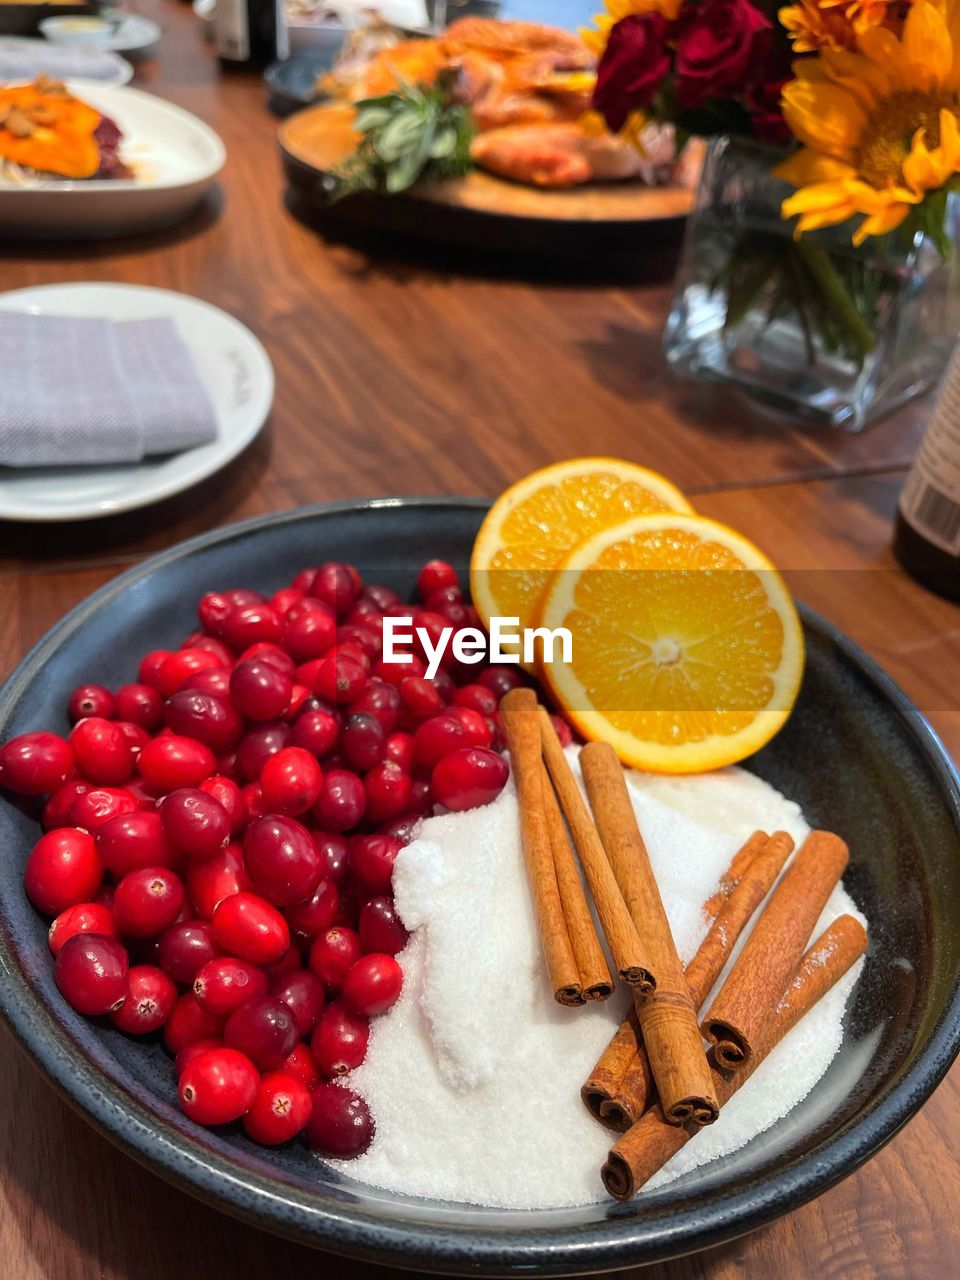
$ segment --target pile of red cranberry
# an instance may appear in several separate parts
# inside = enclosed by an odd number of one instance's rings
[[[436,641],[441,628],[478,625],[450,565],[432,560],[418,575],[419,606],[403,605],[394,591],[362,582],[355,568],[335,562],[304,570],[269,599],[245,588],[205,594],[198,607],[200,626],[177,651],[155,650],[142,658],[137,681],[111,692],[101,685],[81,685],[69,698],[70,734],[28,733],[0,747],[0,785],[22,796],[45,797],[42,835],[28,858],[24,880],[31,903],[52,920],[49,938],[59,990],[84,1015],[107,1015],[123,1032],[138,1035],[160,1032],[174,1059],[185,1114],[208,1126],[238,1121],[261,1144],[279,1144],[304,1131],[312,1148],[341,1158],[360,1154],[372,1139],[372,1122],[364,1099],[337,1081],[365,1058],[370,1018],[389,1010],[400,994],[403,973],[395,957],[407,940],[390,895],[394,859],[435,803],[456,811],[491,802],[508,779],[497,718],[498,700],[522,679],[515,668],[457,664],[448,645],[439,673],[427,680],[422,651],[407,664],[382,662],[383,616],[410,616]]]

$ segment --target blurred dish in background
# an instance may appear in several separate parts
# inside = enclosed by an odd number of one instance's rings
[[[429,29],[427,9],[424,0],[380,0],[376,3],[362,3],[357,0],[284,0],[286,20],[291,54],[339,51],[350,33],[369,25],[371,21],[409,32],[417,31],[427,34]]]
[[[122,85],[128,83],[134,73],[130,63],[111,51],[72,45],[55,45],[46,40],[27,37],[0,37],[0,83],[22,83],[43,75],[55,79],[92,80],[104,85]]]
[[[276,99],[289,106],[301,106],[310,104],[323,95],[317,84],[333,65],[334,54],[321,53],[301,54],[272,63],[264,72],[264,79]]]
[[[54,0],[50,4],[38,0],[0,0],[0,35],[33,35],[37,33],[40,21],[52,16],[63,15],[67,16],[96,15],[98,11],[98,5],[92,0],[80,0],[76,3],[69,3],[69,0]]]
[[[254,439],[267,419],[273,399],[274,377],[271,362],[259,340],[235,318],[203,301],[170,291],[137,286],[106,284],[71,284],[19,290],[0,295],[0,310],[63,316],[97,317],[117,321],[169,318],[188,349],[199,378],[213,406],[217,421],[217,439],[184,452],[123,465],[24,468],[0,467],[0,518],[43,522],[88,519],[142,507],[182,491],[224,467]]]
[[[205,36],[210,41],[213,37],[213,26],[215,18],[216,0],[193,0],[192,6],[194,14],[201,20],[205,28]]]
[[[155,22],[138,14],[119,13],[104,10],[101,16],[61,16],[45,18],[38,25],[45,38],[56,44],[71,45],[89,45],[119,53],[134,55],[146,53],[158,42],[162,34],[161,27]]]

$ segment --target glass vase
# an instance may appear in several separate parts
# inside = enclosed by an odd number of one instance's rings
[[[895,233],[852,246],[850,223],[793,237],[791,224],[780,218],[780,204],[793,188],[771,174],[786,152],[748,140],[723,136],[710,142],[694,211],[688,224],[663,346],[669,363],[679,371],[736,385],[751,396],[790,415],[854,431],[936,384],[960,331],[960,276],[956,250],[944,257],[930,235]],[[951,194],[944,203],[944,244],[955,245],[960,234],[960,201]]]

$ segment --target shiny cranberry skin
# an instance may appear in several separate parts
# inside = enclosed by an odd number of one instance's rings
[[[226,1018],[248,1000],[267,994],[269,981],[262,969],[248,961],[229,956],[220,956],[209,960],[198,970],[192,985],[192,990],[201,1008],[219,1018]]]
[[[84,794],[76,798],[70,808],[69,817],[72,825],[94,832],[116,815],[137,812],[140,806],[134,796],[127,789],[101,787],[88,789]]]
[[[326,929],[315,938],[310,950],[309,967],[323,983],[328,992],[339,990],[348,971],[364,952],[358,933],[351,929],[336,925]]]
[[[300,1042],[294,1048],[283,1064],[283,1071],[298,1079],[310,1089],[319,1082],[320,1077],[318,1068],[312,1051],[305,1042]]]
[[[280,588],[269,598],[268,603],[281,617],[285,618],[290,609],[304,598],[304,592],[293,587]]]
[[[70,812],[75,801],[92,789],[91,784],[81,779],[72,779],[61,784],[52,792],[44,806],[42,814],[42,825],[45,831],[58,827],[72,825],[83,825],[70,821]]]
[[[292,681],[289,675],[275,664],[267,660],[255,658],[239,662],[232,672],[230,680],[231,698],[239,713],[248,719],[260,722],[275,719],[281,716],[288,706],[292,689]]]
[[[403,704],[399,689],[395,684],[383,680],[375,679],[370,681],[356,699],[349,705],[350,715],[368,713],[374,715],[381,724],[385,734],[391,734],[399,722]]]
[[[368,772],[364,781],[366,796],[366,817],[373,823],[385,822],[408,811],[411,792],[411,778],[399,765],[391,761],[385,761]]]
[[[269,605],[258,603],[243,606],[231,610],[221,625],[220,638],[236,652],[240,653],[256,642],[279,642],[283,633],[283,624],[281,618]]]
[[[490,803],[498,796],[509,776],[509,768],[503,756],[485,748],[467,747],[443,758],[434,768],[431,778],[431,786],[435,800],[449,810],[462,811]]]
[[[229,698],[211,691],[192,687],[179,690],[166,702],[164,710],[167,725],[174,733],[203,744],[216,753],[223,753],[235,747],[242,737],[244,726],[241,717]]]
[[[326,1156],[346,1159],[358,1157],[368,1149],[374,1137],[374,1124],[366,1102],[357,1092],[335,1083],[321,1083],[311,1092],[312,1110],[306,1128],[306,1140],[312,1149]]]
[[[199,790],[212,798],[224,809],[228,818],[230,834],[235,836],[246,826],[247,815],[241,791],[236,782],[229,778],[221,775],[215,775],[201,782]]]
[[[141,775],[147,783],[162,792],[169,792],[182,787],[196,787],[205,779],[216,772],[216,757],[209,747],[194,739],[173,733],[153,739],[141,752],[138,763]]]
[[[267,815],[267,809],[259,782],[251,782],[244,786],[241,793],[248,823]]]
[[[254,890],[276,906],[290,906],[307,898],[315,888],[321,876],[320,856],[310,834],[303,825],[291,818],[272,814],[252,822],[247,829],[244,840],[244,862]]]
[[[319,697],[335,704],[352,702],[359,694],[367,682],[367,673],[361,663],[348,654],[332,653],[326,658],[317,672],[314,684],[314,690]]]
[[[324,987],[319,978],[309,970],[301,969],[283,976],[271,984],[270,990],[272,995],[288,1007],[293,1016],[296,1025],[298,1038],[306,1037],[312,1031],[320,1017],[325,1003]]]
[[[48,941],[51,952],[55,957],[69,938],[81,933],[91,933],[108,936],[115,936],[114,921],[109,907],[95,902],[84,902],[69,907],[56,916],[48,931]]]
[[[410,676],[401,681],[399,688],[402,700],[410,713],[418,720],[424,720],[439,713],[444,708],[444,702],[433,682],[423,677]]]
[[[415,748],[415,740],[412,734],[397,731],[391,734],[387,739],[384,752],[384,758],[396,764],[407,773],[411,773],[416,763]]]
[[[118,719],[116,723],[123,733],[133,754],[135,759],[146,744],[151,741],[151,735],[146,729],[136,724]]]
[[[224,594],[217,592],[207,592],[201,599],[198,605],[197,612],[200,624],[204,631],[211,635],[216,636],[220,635],[224,621],[235,606]]]
[[[306,710],[294,722],[291,741],[294,745],[308,751],[317,759],[321,759],[334,749],[338,742],[340,734],[340,722],[336,715],[324,710]]]
[[[122,878],[116,886],[112,910],[118,931],[123,935],[138,938],[155,938],[175,921],[185,901],[185,890],[179,877],[168,868],[156,867],[132,871]]]
[[[380,953],[369,953],[357,960],[345,976],[342,989],[344,1002],[354,1012],[370,1018],[388,1011],[398,999],[402,987],[403,975],[400,966],[393,956]]]
[[[478,712],[469,708],[459,707],[453,707],[446,713],[459,720],[464,729],[465,737],[464,746],[473,747],[489,747],[492,739],[492,735],[486,718]]]
[[[290,945],[290,937],[287,922],[277,909],[260,896],[249,892],[239,892],[223,900],[213,913],[214,932],[218,942],[227,952],[260,965],[272,964],[279,960]]]
[[[303,1130],[312,1113],[312,1101],[309,1089],[300,1079],[283,1071],[268,1072],[261,1080],[256,1096],[249,1110],[242,1118],[243,1125],[249,1137],[262,1145],[275,1146],[290,1140]]]
[[[289,744],[292,736],[291,726],[280,720],[259,724],[243,735],[237,750],[237,764],[240,774],[245,781],[254,781],[258,779],[267,760]]]
[[[467,684],[456,690],[453,696],[453,702],[455,706],[467,708],[488,717],[495,715],[499,704],[498,699],[492,691],[479,684]]]
[[[163,702],[158,692],[146,684],[131,683],[120,686],[115,693],[115,713],[118,718],[141,726],[149,731],[156,729],[163,720]]]
[[[421,569],[417,581],[417,591],[421,599],[426,601],[432,592],[442,588],[458,587],[459,583],[457,573],[450,564],[438,559],[427,562]]]
[[[218,658],[222,668],[230,668],[234,661],[234,655],[227,645],[216,638],[198,631],[181,646],[182,649],[191,649],[202,650]],[[190,675],[180,687],[185,687],[195,679],[197,675]],[[207,668],[197,674],[206,674],[220,668]]]
[[[183,788],[169,794],[160,805],[159,812],[166,833],[172,844],[189,857],[203,859],[211,857],[228,842],[231,831],[230,817],[219,802],[199,788]]]
[[[226,899],[250,888],[250,881],[245,868],[242,851],[238,845],[229,844],[210,859],[189,861],[186,872],[186,879],[189,898],[198,914],[206,920],[211,920],[217,907]]]
[[[386,740],[386,735],[378,719],[371,712],[350,714],[343,727],[341,746],[344,755],[352,767],[365,772],[375,766],[383,759]]]
[[[159,671],[164,662],[170,655],[172,651],[165,649],[158,649],[149,652],[141,659],[138,669],[138,682],[159,691]]]
[[[338,562],[326,562],[317,569],[310,590],[310,594],[320,600],[335,612],[339,618],[346,617],[359,595],[362,587],[362,580],[354,567]]]
[[[488,689],[494,694],[498,701],[508,692],[515,688],[520,687],[525,683],[523,676],[513,667],[499,666],[490,666],[479,673],[476,679],[476,683]]]
[[[118,1029],[128,1034],[147,1034],[158,1030],[169,1020],[177,1001],[177,992],[174,983],[160,968],[152,965],[139,965],[129,968],[126,995],[121,1006],[110,1013],[111,1020]]]
[[[284,646],[297,663],[304,663],[325,656],[335,643],[336,633],[336,620],[326,606],[308,611],[291,610],[287,617],[283,640]]]
[[[56,959],[54,974],[57,986],[63,996],[76,1011],[87,1016],[94,1016],[107,1013],[122,1003],[127,993],[128,962],[126,950],[115,937],[84,933],[66,940]]]
[[[289,926],[297,942],[302,945],[310,942],[322,931],[338,919],[341,911],[341,902],[339,893],[333,882],[326,878],[321,878],[309,898],[290,907],[286,913]]]
[[[382,826],[379,833],[396,838],[403,845],[409,844],[418,836],[423,819],[422,813],[414,812],[402,816]],[[415,782],[415,787],[419,784]],[[425,784],[428,788],[430,784]]]
[[[238,663],[244,663],[250,660],[260,660],[265,661],[292,679],[296,664],[287,652],[277,644],[266,642],[261,642],[251,646],[240,655]]]
[[[204,648],[185,648],[172,653],[160,666],[157,677],[159,692],[168,698],[178,691],[188,679],[200,672],[224,666],[222,658]]]
[[[359,1067],[365,1059],[369,1037],[369,1019],[348,1008],[342,1000],[337,1000],[325,1007],[311,1038],[310,1045],[320,1076],[333,1079]]]
[[[292,941],[291,944],[277,962],[263,967],[270,985],[293,972],[300,970],[303,966],[299,948]]]
[[[190,1064],[203,1053],[211,1049],[218,1049],[223,1047],[222,1040],[218,1038],[207,1038],[192,1042],[184,1046],[176,1053],[174,1061],[174,1070],[175,1078],[179,1081]]]
[[[160,967],[177,983],[191,984],[202,967],[221,952],[215,938],[212,925],[206,920],[191,920],[172,924],[161,934],[157,944],[157,960]]]
[[[261,772],[260,784],[267,810],[290,816],[298,816],[308,811],[319,796],[322,778],[321,769],[313,755],[302,747],[291,746],[283,749],[268,759]]]
[[[350,871],[370,894],[390,892],[394,862],[403,845],[402,841],[386,834],[377,833],[355,837],[350,850]]]
[[[323,877],[330,880],[338,887],[344,884],[348,871],[348,843],[345,837],[337,833],[314,831],[313,837],[321,858],[322,873]]]
[[[366,805],[366,795],[363,782],[354,773],[339,769],[328,769],[324,775],[319,796],[313,808],[313,814],[321,827],[335,831],[344,831],[355,827],[363,817]]]
[[[115,712],[116,706],[115,697],[105,686],[96,684],[79,685],[71,694],[68,703],[68,715],[71,721],[75,722],[88,717],[111,719]]]
[[[126,736],[116,723],[99,717],[89,717],[77,723],[71,733],[69,741],[77,768],[91,782],[107,785],[121,785],[132,775],[134,767],[134,755]]]
[[[373,669],[373,678],[382,680],[397,686],[399,693],[399,686],[402,680],[413,677],[424,677],[426,673],[426,666],[419,656],[412,654],[404,661],[393,661],[388,663],[381,659],[375,665]]]
[[[138,868],[176,865],[178,857],[166,834],[160,815],[157,811],[140,810],[132,813],[122,813],[105,821],[96,830],[96,848],[106,868],[118,878]]]
[[[364,586],[359,599],[371,601],[381,613],[401,604],[400,596],[392,589],[380,584],[373,583]]]
[[[341,645],[348,644],[362,651],[368,658],[372,660],[379,656],[382,649],[382,638],[374,628],[357,624],[345,624],[338,627],[336,637],[336,644]]]
[[[381,953],[391,956],[397,955],[406,945],[408,934],[397,914],[393,898],[381,895],[369,899],[360,910],[358,926],[359,935],[364,951],[370,953]]]
[[[196,1056],[185,1069],[179,1081],[178,1088],[181,1105],[186,1115],[197,1123],[208,1126],[226,1124],[241,1118],[251,1107],[256,1097],[260,1082],[258,1073],[253,1063],[242,1053],[228,1047],[208,1050]]]
[[[274,1070],[281,1065],[298,1040],[296,1022],[290,1009],[276,997],[266,995],[249,1000],[229,1016],[224,1029],[224,1044],[246,1054],[260,1071]]]
[[[28,859],[24,874],[24,883],[27,896],[38,910],[50,916],[57,916],[69,907],[89,901],[96,894],[103,876],[103,865],[93,838],[86,832],[76,828],[61,827],[44,834],[36,843]]]
[[[459,718],[450,711],[447,711],[421,724],[416,730],[414,737],[414,746],[416,761],[421,768],[432,769],[444,757],[467,745],[466,731]]]
[[[202,1009],[192,991],[181,995],[164,1028],[164,1042],[172,1053],[177,1054],[188,1045],[204,1040],[221,1038],[222,1020]]]
[[[230,681],[231,667],[225,666],[207,669],[196,673],[188,678],[181,687],[180,692],[191,690],[211,695],[230,705]],[[186,732],[186,736],[198,736],[194,733]]]

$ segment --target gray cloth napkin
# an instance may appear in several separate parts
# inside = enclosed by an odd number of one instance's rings
[[[15,467],[72,465],[139,462],[146,455],[176,453],[214,440],[217,434],[216,413],[187,348],[169,318],[114,322],[109,320],[0,311],[0,465]]]

